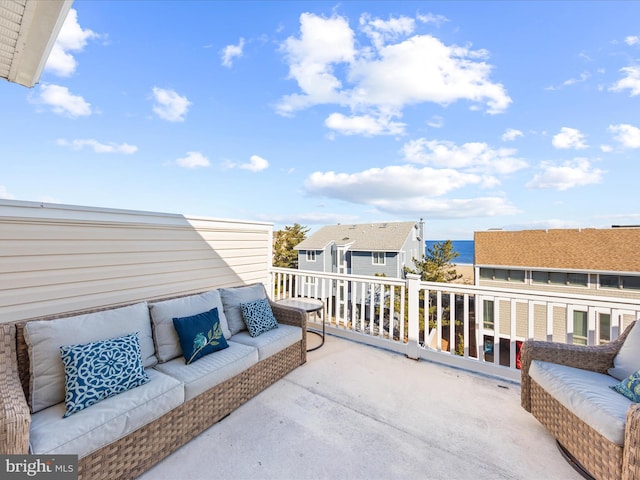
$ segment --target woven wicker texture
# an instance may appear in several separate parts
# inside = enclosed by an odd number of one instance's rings
[[[306,361],[306,316],[304,311],[271,303],[272,309],[279,323],[302,327],[302,340],[276,354],[261,361],[240,374],[205,392],[123,438],[79,460],[79,478],[95,480],[130,479],[135,478],[266,388]],[[0,325],[3,338],[3,347],[0,353],[0,425],[0,453],[28,453],[28,437],[30,421],[29,409],[26,398],[29,382],[29,356],[23,333],[25,321],[12,325]],[[40,318],[32,320],[51,320],[64,317],[101,311],[108,308],[90,310]],[[166,300],[184,295],[153,300]]]
[[[532,403],[532,413],[593,477],[600,480],[616,480],[622,478],[622,465],[623,449],[608,440],[583,422],[561,404],[534,381],[531,383]]]
[[[628,411],[623,447],[614,444],[595,431],[567,409],[529,377],[528,373],[532,360],[540,360],[603,373],[613,366],[613,359],[626,339],[633,325],[632,323],[617,339],[607,344],[598,346],[588,346],[568,345],[550,342],[526,341],[522,347],[521,398],[522,406],[534,416],[592,476],[598,480],[640,480],[640,405],[632,404]]]

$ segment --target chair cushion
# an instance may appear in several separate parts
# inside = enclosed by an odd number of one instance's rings
[[[302,339],[302,328],[290,325],[280,324],[278,328],[270,330],[256,337],[252,337],[248,331],[240,332],[232,337],[232,341],[257,348],[260,361],[298,342]]]
[[[237,375],[258,362],[258,353],[255,348],[230,341],[228,341],[229,348],[215,352],[202,358],[197,362],[187,365],[183,357],[177,358],[168,362],[158,364],[156,368],[166,374],[175,378],[184,384],[185,394],[185,401],[190,400],[209,389]]]
[[[628,399],[609,388],[618,383],[617,379],[608,375],[537,360],[531,362],[529,373],[532,379],[570,411],[587,424],[610,441],[618,445],[622,446],[624,442],[624,432],[627,412],[631,403]]]
[[[110,397],[140,386],[148,382],[149,378],[145,372],[142,363],[138,336],[134,333],[122,337],[85,344],[60,347],[61,356],[65,369],[65,398],[66,412],[63,416],[67,417]]]
[[[220,289],[220,294],[229,326],[232,335],[247,329],[246,325],[243,319],[241,308],[241,303],[248,303],[257,300],[267,298],[264,286],[261,284],[254,284],[252,285]]]
[[[249,332],[252,337],[256,337],[265,332],[273,329],[278,328],[278,324],[274,316],[268,300],[265,298],[241,304],[241,309],[243,320],[246,325]]]
[[[614,358],[614,367],[609,369],[608,373],[619,380],[623,380],[631,375],[635,372],[640,369],[640,329],[636,321],[629,333],[618,353]]]
[[[219,320],[217,307],[212,310],[191,316],[173,319],[174,326],[179,336],[181,347],[186,364],[188,365],[208,354],[229,347],[223,335]]]
[[[26,324],[24,330],[25,341],[28,348],[30,366],[29,399],[32,413],[62,402],[65,397],[65,373],[59,350],[62,345],[83,344],[108,339],[137,332],[139,338],[143,364],[146,369],[158,363],[155,352],[148,306],[145,301],[134,305],[82,315],[53,320],[31,321]]]
[[[63,402],[33,414],[30,430],[30,438],[31,454],[77,454],[81,458],[127,435],[137,429],[155,420],[184,402],[184,388],[181,382],[152,368],[146,370],[151,381],[141,386],[107,399],[64,419],[65,406]]]
[[[173,324],[173,318],[185,317],[209,311],[214,308],[218,308],[218,314],[222,331],[226,339],[231,338],[226,316],[218,289],[203,293],[149,304],[155,342],[159,362],[165,362],[180,356],[182,352],[178,335]]]

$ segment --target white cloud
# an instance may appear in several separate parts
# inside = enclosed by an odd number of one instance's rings
[[[585,137],[579,130],[567,127],[562,127],[560,133],[556,134],[552,139],[553,146],[558,149],[584,149],[589,147],[584,143]]]
[[[434,24],[438,27],[443,23],[448,22],[449,19],[442,15],[429,13],[424,15],[418,14],[417,19],[421,22],[427,24]]]
[[[501,138],[504,141],[513,141],[517,138],[523,136],[523,132],[519,130],[511,128],[507,128]]]
[[[640,44],[640,36],[627,36],[624,41],[627,45],[631,46],[638,45]]]
[[[229,68],[232,66],[234,58],[238,57],[239,59],[243,54],[243,50],[245,42],[244,38],[240,38],[238,45],[229,45],[224,48],[222,52],[222,65]]]
[[[251,171],[256,172],[263,171],[269,167],[269,162],[265,159],[257,155],[252,155],[247,163],[239,164],[228,160],[223,163],[223,167],[230,169],[237,168]]]
[[[181,122],[185,120],[185,116],[191,103],[185,96],[181,96],[173,90],[160,88],[154,86],[152,91],[155,103],[152,110],[162,119],[173,122]]]
[[[533,189],[554,189],[560,191],[564,191],[575,187],[598,183],[600,183],[603,175],[605,171],[598,169],[592,167],[588,159],[582,158],[577,158],[571,161],[567,161],[560,165],[553,164],[552,162],[541,162],[542,173],[536,174],[534,177],[526,186]]]
[[[278,114],[289,116],[300,110],[322,104],[332,104],[349,109],[349,115],[342,113],[325,123],[329,125],[349,117],[360,120],[364,118],[382,118],[383,122],[372,122],[376,128],[354,128],[350,124],[342,131],[346,134],[353,134],[359,131],[364,135],[389,134],[387,129],[376,129],[380,125],[405,126],[392,120],[401,116],[404,108],[409,105],[430,102],[445,106],[460,100],[467,100],[478,106],[484,104],[488,113],[501,113],[512,103],[502,84],[491,82],[490,77],[492,67],[484,61],[488,54],[485,50],[473,50],[467,46],[446,45],[432,35],[413,35],[415,21],[407,17],[397,17],[385,20],[364,16],[360,19],[361,29],[369,37],[370,46],[363,38],[356,42],[356,34],[351,28],[346,18],[337,15],[327,18],[305,13],[300,16],[300,34],[296,37],[289,37],[281,46],[289,66],[289,77],[297,82],[300,92],[284,96],[276,106]]]
[[[620,143],[626,148],[640,148],[640,128],[627,124],[620,124],[616,125],[610,125],[607,130],[614,135],[614,139]]]
[[[395,202],[381,202],[376,206],[380,210],[390,213],[408,215],[424,215],[429,219],[472,218],[518,214],[520,210],[501,197],[479,197],[464,199],[439,199],[425,198],[411,199]]]
[[[613,147],[609,145],[604,144],[600,146],[600,150],[605,153],[609,153],[613,151]]]
[[[80,150],[85,147],[89,147],[96,153],[111,153],[132,154],[138,151],[138,147],[137,146],[124,143],[122,144],[117,144],[113,142],[105,144],[93,139],[77,139],[70,141],[63,139],[57,139],[56,144],[60,146],[70,147],[74,150]]]
[[[39,97],[33,102],[51,107],[52,111],[57,114],[74,118],[84,116],[88,116],[92,114],[91,105],[80,96],[71,94],[68,88],[62,86],[50,84],[41,84],[39,87]]]
[[[466,169],[470,171],[506,175],[527,167],[527,162],[514,156],[518,152],[514,149],[500,148],[494,149],[485,143],[477,142],[466,143],[460,146],[448,141],[430,140],[422,138],[408,142],[403,148],[404,156],[409,162],[450,168]]]
[[[409,165],[404,166],[389,166],[382,168],[372,168],[353,174],[329,172],[315,172],[308,177],[304,184],[307,191],[314,195],[325,196],[358,203],[375,205],[385,199],[389,200],[427,196],[441,196],[453,190],[462,188],[469,185],[480,185],[484,179],[481,175],[462,173],[452,169],[435,169],[428,167],[419,168]]]
[[[440,116],[436,115],[434,115],[427,123],[428,126],[434,128],[440,128],[444,126],[444,118]]]
[[[15,197],[15,196],[8,192],[7,188],[5,186],[1,185],[0,186],[0,199],[4,199],[8,200],[16,198]]]
[[[331,113],[325,121],[325,125],[329,128],[345,135],[361,135],[365,136],[382,135],[400,135],[404,133],[405,123],[391,121],[391,118],[375,117],[370,115],[354,116],[348,117],[340,113]]]
[[[252,155],[249,162],[242,164],[238,165],[238,168],[248,170],[253,172],[257,172],[262,171],[268,168],[269,164],[267,160],[257,155]]]
[[[360,18],[359,22],[361,26],[361,30],[370,38],[376,49],[383,47],[385,43],[413,33],[415,26],[415,20],[406,16],[392,17],[387,21],[376,18],[371,18],[370,14],[363,14]]]
[[[77,67],[77,62],[70,52],[78,53],[82,51],[90,39],[94,39],[100,37],[96,33],[89,29],[82,29],[77,20],[77,11],[72,8],[68,14],[52,49],[44,69],[56,75],[63,77],[69,77],[74,73]]]
[[[618,92],[626,89],[630,89],[630,96],[640,95],[640,66],[628,66],[630,67],[625,67],[619,70],[627,77],[621,79],[610,88],[610,90]]]
[[[175,163],[181,167],[193,169],[203,167],[209,167],[210,163],[208,159],[200,152],[187,152],[186,157],[181,158],[177,159]]]

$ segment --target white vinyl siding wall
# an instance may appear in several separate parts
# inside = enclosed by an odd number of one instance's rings
[[[219,287],[268,281],[267,271],[271,263],[272,224],[215,219],[166,214],[50,205],[28,202],[0,201],[0,323],[86,309],[130,303],[142,300],[196,292]]]

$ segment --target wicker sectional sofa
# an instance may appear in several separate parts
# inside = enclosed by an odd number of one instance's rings
[[[226,298],[237,299],[260,290],[266,299],[262,284],[254,284],[138,303],[131,305],[46,317],[0,326],[0,454],[77,454],[79,479],[124,479],[135,478],[266,388],[306,361],[306,318],[303,311],[268,302],[279,327],[253,337],[237,321],[237,308],[222,300]],[[58,336],[68,341],[67,345],[102,340],[105,331],[118,330],[119,322],[136,316],[138,322],[135,327],[145,371],[150,379],[143,385],[110,397],[64,418],[65,402],[49,405],[60,399],[60,365],[46,366],[46,350],[52,346],[59,351]],[[175,342],[181,340],[168,326],[172,316],[190,316],[215,304],[228,315],[228,322],[220,321],[228,347],[187,364]],[[150,328],[142,323],[146,311]],[[58,378],[45,377],[54,369]],[[79,331],[81,342],[72,337]]]
[[[631,372],[640,369],[640,322],[634,322],[616,339],[606,344],[595,346],[583,346],[530,340],[525,342],[522,349],[521,390],[521,403],[553,436],[569,459],[584,476],[602,480],[640,480],[640,403],[635,403],[612,389]]]

